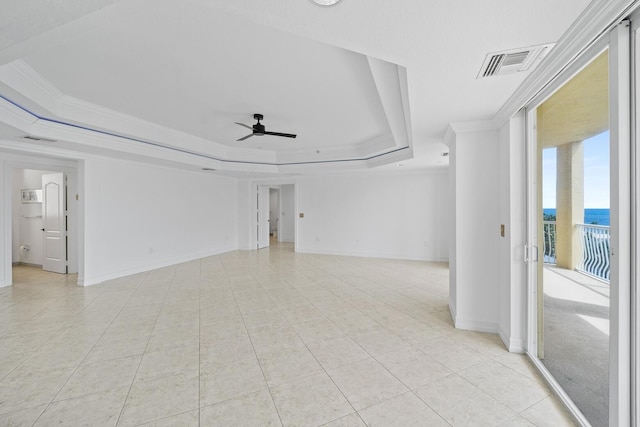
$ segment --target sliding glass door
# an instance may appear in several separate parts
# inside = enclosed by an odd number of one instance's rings
[[[532,253],[529,278],[529,352],[577,418],[594,426],[625,425],[630,416],[629,394],[630,314],[630,189],[629,30],[628,24],[624,23],[611,30],[607,40],[602,40],[567,70],[563,81],[556,82],[554,90],[528,107],[529,199],[529,249]]]

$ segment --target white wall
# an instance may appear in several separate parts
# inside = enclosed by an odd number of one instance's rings
[[[236,212],[237,222],[238,249],[247,250],[256,249],[257,245],[257,240],[255,228],[256,224],[256,191],[254,186],[252,190],[252,185],[249,179],[244,178],[237,180],[236,188],[237,200]]]
[[[293,243],[295,239],[295,221],[296,217],[295,206],[295,185],[291,184],[281,185],[280,196],[280,215],[278,240],[284,242]]]
[[[84,163],[84,223],[85,229],[84,284],[93,284],[109,279],[236,249],[237,245],[237,199],[238,187],[235,179],[210,174],[108,159],[86,159]]]
[[[298,218],[297,251],[302,252],[420,260],[446,261],[448,257],[448,206],[447,202],[448,186],[448,173],[444,170],[435,172],[422,172],[387,174],[376,173],[349,175],[302,177],[298,179],[297,198],[298,213],[304,213],[304,218]]]
[[[12,261],[16,263],[20,262],[38,265],[42,265],[43,252],[42,251],[42,230],[43,225],[42,216],[42,203],[21,203],[21,189],[42,189],[42,174],[51,172],[27,169],[14,169],[12,175]],[[28,251],[20,251],[21,246],[27,246],[31,249]]]
[[[452,168],[452,196],[449,200],[454,219],[451,247],[454,263],[450,265],[450,289],[451,309],[456,327],[460,328],[497,333],[499,328],[500,309],[499,278],[499,206],[500,202],[499,179],[498,134],[496,130],[485,130],[486,126],[478,126],[478,130],[454,131],[455,135],[449,142]]]

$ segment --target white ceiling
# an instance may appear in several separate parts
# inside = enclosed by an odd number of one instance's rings
[[[515,2],[510,0],[458,1],[405,0],[396,2],[345,0],[333,7],[319,7],[309,0],[234,1],[186,0],[69,1],[65,2],[15,1],[0,21],[0,66],[7,64],[0,74],[0,94],[44,116],[175,147],[216,157],[261,159],[264,163],[277,163],[283,154],[303,162],[318,160],[318,151],[334,152],[321,160],[362,158],[401,147],[397,114],[405,113],[410,149],[402,155],[381,156],[377,164],[401,161],[408,168],[445,166],[443,136],[448,123],[491,119],[528,73],[477,80],[476,76],[486,53],[556,41],[589,3],[585,0]],[[28,71],[32,86],[94,107],[93,114],[49,104],[15,81],[10,71]],[[254,137],[242,142],[234,141],[249,132],[232,122],[253,123],[252,113],[264,113],[267,130],[299,134],[296,140],[272,137]],[[399,65],[400,81],[406,69],[406,95],[402,93],[403,81],[388,93],[389,80],[373,74],[371,59]],[[113,111],[157,126],[145,133],[113,118]],[[175,131],[169,144],[157,139],[159,127]],[[10,139],[16,131],[1,125],[0,136]],[[394,96],[406,101],[404,109]],[[100,113],[106,118],[95,122]]]

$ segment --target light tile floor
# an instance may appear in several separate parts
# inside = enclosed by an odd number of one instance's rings
[[[13,287],[0,289],[0,425],[181,426],[295,426],[427,426],[468,425],[489,426],[574,425],[525,357],[507,352],[497,336],[453,329],[447,305],[448,275],[447,264],[295,254],[289,244],[258,251],[238,251],[139,274],[84,288],[74,286],[75,277],[46,273],[33,268],[15,267]]]

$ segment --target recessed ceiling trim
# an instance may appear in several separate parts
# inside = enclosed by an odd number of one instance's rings
[[[343,159],[328,159],[313,161],[287,162],[280,163],[274,162],[263,162],[223,159],[192,151],[164,145],[140,139],[89,127],[75,124],[42,116],[33,112],[8,98],[0,94],[1,99],[27,113],[36,119],[50,123],[72,128],[91,132],[103,135],[136,142],[152,146],[212,160],[218,161],[222,163],[273,166],[288,166],[293,165],[316,164],[359,162],[366,161],[382,157],[383,156],[410,149],[408,146],[398,148],[366,157]],[[53,142],[56,140],[44,138],[40,139]]]

